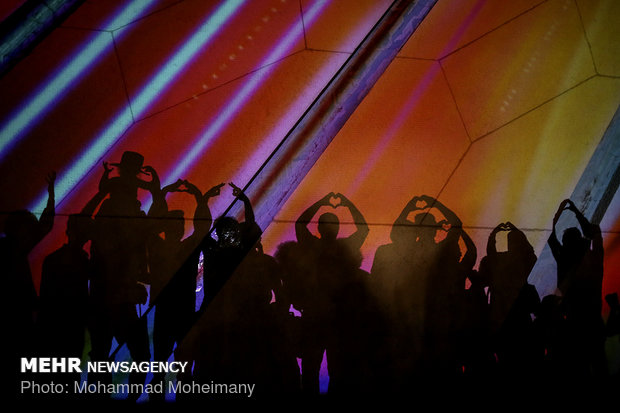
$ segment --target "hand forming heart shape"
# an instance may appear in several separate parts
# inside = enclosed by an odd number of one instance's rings
[[[426,201],[422,200],[417,200],[415,206],[419,209],[424,209],[429,206],[428,205]]]
[[[336,196],[331,196],[329,200],[330,205],[334,208],[336,208],[339,206],[341,206],[342,200],[339,196],[335,195]]]

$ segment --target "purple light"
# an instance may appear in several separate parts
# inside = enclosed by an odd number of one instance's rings
[[[55,107],[58,102],[83,79],[97,63],[113,49],[113,37],[111,32],[121,24],[136,17],[151,6],[156,0],[135,0],[118,11],[106,22],[104,31],[98,31],[87,39],[70,57],[66,58],[50,76],[15,110],[8,117],[3,123],[0,129],[0,161],[18,143],[20,138],[38,124],[51,109]]]
[[[292,46],[304,35],[304,23],[308,26],[313,23],[328,3],[328,0],[322,0],[315,3],[304,16],[304,22],[299,21],[292,26],[278,43],[261,61],[259,67],[263,68],[254,73],[246,80],[241,88],[224,106],[217,114],[214,119],[186,149],[182,157],[174,163],[174,169],[166,173],[164,181],[172,181],[186,174],[195,164],[203,152],[208,151],[213,142],[217,139],[222,131],[234,118],[275,69],[276,65],[271,63],[281,59],[289,53]]]
[[[389,128],[375,147],[375,149],[363,168],[357,176],[353,184],[348,192],[354,196],[382,156],[397,133],[401,129],[407,118],[417,105],[420,99],[427,90],[435,76],[440,72],[440,68],[439,64],[434,64],[425,74],[420,82],[411,94],[394,119],[390,124]],[[483,7],[487,0],[479,0],[459,28],[453,35],[440,54],[440,57],[453,50],[464,33],[467,28],[472,24],[475,17]]]
[[[266,135],[266,139],[261,142],[258,147],[235,175],[233,182],[238,183],[247,183],[280,141],[284,128],[290,127],[300,116],[299,109],[305,105],[308,100],[308,96],[312,94],[317,89],[316,85],[325,85],[333,76],[335,72],[333,66],[341,58],[339,54],[333,54],[328,64],[325,64],[319,73],[313,77],[311,81],[306,83],[309,85],[299,94],[300,97],[290,106],[286,114],[281,117],[281,121]],[[367,27],[370,20],[366,20],[356,31],[343,41],[341,46],[351,43],[351,39],[363,39],[368,30]],[[230,212],[232,216],[240,217],[241,211],[241,205],[235,204]]]
[[[112,120],[97,135],[83,151],[59,177],[56,184],[56,198],[61,202],[84,176],[96,165],[104,154],[117,143],[122,136],[134,122],[134,118],[144,113],[157,97],[171,85],[173,81],[193,59],[241,7],[243,0],[229,0],[224,3],[212,14],[208,16],[195,32],[175,54],[169,58],[165,65],[152,76],[133,100],[133,107],[127,106],[120,109]],[[46,192],[42,192],[38,199],[33,202],[30,211],[42,211],[45,205],[47,197]]]

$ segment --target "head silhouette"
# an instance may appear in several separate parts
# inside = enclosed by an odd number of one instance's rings
[[[507,243],[508,251],[529,251],[533,252],[533,248],[529,242],[526,236],[522,231],[512,229],[507,235]]]
[[[562,240],[562,244],[563,248],[573,253],[583,253],[588,249],[589,245],[589,241],[583,237],[579,229],[575,227],[572,227],[565,230],[563,234]]]
[[[434,241],[438,227],[435,217],[429,213],[419,213],[414,218],[414,225],[416,238],[416,242],[429,243],[434,243]]]
[[[426,212],[416,214],[413,222],[407,219],[405,225],[397,220],[394,224],[389,238],[395,243],[404,246],[413,246],[418,242],[434,242],[434,239],[438,225],[433,215]]]
[[[241,235],[240,226],[237,220],[231,217],[224,216],[217,219],[214,225],[217,238],[218,238],[218,244],[223,247],[236,247],[240,246],[241,242]]]
[[[323,214],[319,217],[318,226],[318,231],[320,235],[322,240],[332,240],[336,239],[339,231],[339,221],[338,217],[334,214],[329,212]]]

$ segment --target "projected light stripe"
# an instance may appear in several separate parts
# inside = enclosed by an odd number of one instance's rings
[[[173,80],[179,75],[206,46],[211,38],[221,29],[226,22],[239,8],[246,0],[229,0],[223,5],[199,27],[199,28],[184,44],[162,68],[158,73],[149,80],[147,84],[132,101],[134,113],[138,114],[142,114],[167,87],[171,85]]]
[[[90,37],[80,51],[75,54],[60,65],[60,69],[53,75],[15,111],[9,116],[9,120],[0,130],[0,161],[12,148],[19,138],[33,128],[54,105],[61,98],[69,92],[99,59],[112,49],[113,39],[109,31],[113,30],[138,16],[154,4],[156,0],[135,0],[120,11],[104,25],[105,29]]]
[[[135,104],[132,117],[132,109],[128,106],[118,112],[112,123],[105,128],[90,145],[57,181],[56,188],[56,197],[60,204],[70,191],[117,141],[133,122],[133,117],[141,115],[152,104],[159,94],[172,84],[176,77],[183,71],[185,67],[208,43],[214,36],[235,13],[245,1],[243,0],[228,0],[222,5],[200,25],[198,29],[190,38],[145,85],[134,100]],[[43,192],[30,208],[31,211],[42,211],[47,201],[47,194]]]
[[[315,3],[304,15],[304,22],[299,21],[290,29],[282,39],[260,63],[258,67],[267,66],[251,75],[244,85],[214,118],[213,122],[194,140],[181,159],[173,164],[177,166],[171,171],[165,174],[165,181],[175,180],[179,177],[185,175],[194,165],[201,153],[207,150],[219,133],[224,129],[276,67],[275,64],[270,64],[285,57],[291,48],[304,33],[304,25],[309,26],[313,23],[329,2],[324,0]]]
[[[431,84],[433,80],[440,72],[440,67],[437,63],[429,69],[391,123],[387,133],[384,134],[364,167],[357,176],[354,182],[348,190],[349,196],[354,196],[389,146],[390,143],[407,120],[407,118],[417,105],[420,99]],[[487,0],[479,0],[472,8],[469,14],[458,29],[450,39],[442,51],[438,56],[443,56],[452,51],[456,46],[468,27],[472,24],[476,16],[479,14]]]
[[[235,175],[232,181],[237,184],[243,183],[247,183],[260,166],[269,155],[277,143],[275,140],[279,138],[278,132],[281,126],[277,125],[266,135],[267,139],[261,143]],[[306,82],[308,86],[299,94],[300,98],[296,102],[289,106],[289,110],[284,116],[280,117],[282,123],[292,125],[297,119],[299,115],[299,106],[303,105],[309,95],[316,89],[316,85],[326,85],[332,77],[336,71],[333,67],[330,58],[330,62],[326,63],[318,74],[314,76],[310,82]],[[336,48],[336,50],[344,49],[344,45],[349,44],[351,39],[363,39],[367,32],[367,21],[361,27],[351,34],[342,43],[342,47]],[[238,204],[231,211],[231,216],[237,216],[241,207]],[[241,184],[242,188],[246,184]]]
[[[266,139],[260,143],[257,149],[250,155],[242,166],[235,175],[231,182],[238,184],[243,182],[247,183],[252,176],[271,153],[275,146],[281,138],[278,134],[281,128],[277,125],[266,135]],[[283,123],[287,123],[292,125],[299,115],[299,107],[307,101],[310,94],[316,87],[316,85],[325,85],[331,78],[335,71],[333,65],[328,62],[324,66],[319,73],[312,78],[303,92],[299,93],[300,97],[297,101],[290,105],[288,112],[281,117]],[[241,183],[241,188],[245,185]]]

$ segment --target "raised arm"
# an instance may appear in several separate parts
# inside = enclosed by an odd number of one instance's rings
[[[601,263],[602,263],[603,257],[603,242],[601,230],[599,226],[591,223],[589,221],[581,212],[575,205],[572,201],[568,200],[568,204],[567,209],[573,211],[581,227],[584,236],[592,241],[592,251],[596,253]]]
[[[477,256],[477,249],[475,244],[467,233],[461,228],[460,234],[465,244],[466,248],[466,252],[461,262],[467,269],[473,268],[476,262]]]
[[[103,191],[99,191],[88,201],[82,209],[80,213],[83,217],[92,218],[95,210],[99,204],[103,201],[107,194]]]
[[[245,219],[245,223],[250,224],[255,223],[255,218],[253,209],[251,203],[249,199],[242,190],[242,189],[238,187],[232,182],[228,184],[233,188],[233,196],[239,198],[244,203]]]
[[[168,205],[166,199],[166,195],[171,192],[179,192],[183,181],[179,179],[177,181],[162,188],[161,189],[155,186],[151,187],[151,192],[153,201],[149,209],[148,213],[148,217],[153,218],[161,218],[165,216],[168,211]]]
[[[458,238],[461,236],[462,228],[462,223],[460,219],[456,215],[456,214],[436,199],[426,195],[424,195],[420,198],[427,204],[429,208],[433,207],[437,209],[444,215],[445,219],[442,223],[445,222],[451,226],[447,231],[447,235],[445,240],[442,242],[458,242]]]
[[[495,255],[497,253],[496,244],[496,236],[498,232],[504,229],[504,223],[501,223],[495,227],[489,235],[489,237],[487,243],[487,256],[491,255]]]
[[[341,199],[340,205],[348,208],[350,212],[355,223],[357,229],[355,233],[348,237],[350,241],[355,247],[357,249],[361,247],[367,237],[369,232],[369,228],[363,216],[356,206],[347,198],[343,194],[339,193],[335,196]]]
[[[417,206],[417,202],[422,200],[421,199],[421,198],[416,196],[411,199],[403,209],[397,219],[396,218],[395,224],[398,225],[406,224],[407,218],[411,211],[423,209]]]
[[[579,223],[583,233],[586,238],[592,239],[594,235],[594,225],[589,222],[589,221],[575,205],[570,199],[567,199],[567,204],[566,208],[574,213]]]
[[[316,202],[308,208],[301,214],[297,220],[295,226],[296,236],[298,242],[302,242],[310,240],[316,238],[312,234],[307,227],[307,225],[312,219],[316,214],[321,207],[325,205],[329,205],[329,201],[331,197],[335,197],[335,193],[331,192]]]
[[[212,225],[213,219],[208,203],[211,197],[220,196],[220,190],[226,184],[222,183],[211,188],[203,195],[197,187],[187,181],[184,181],[185,186],[190,194],[194,195],[196,202],[196,207],[193,220],[194,230],[192,236],[200,240],[206,236]]]
[[[161,190],[161,183],[158,175],[155,169],[151,166],[145,166],[141,169],[146,173],[151,176],[151,181],[145,181],[138,179],[138,186],[143,189],[150,191],[153,195],[153,193]]]
[[[556,226],[559,219],[563,211],[566,207],[569,201],[568,199],[564,199],[560,204],[554,216],[552,224],[552,230],[548,240],[548,244],[556,261],[558,260],[561,249],[561,245],[557,237],[556,230]]]
[[[109,177],[110,173],[113,169],[110,167],[108,162],[103,162],[102,165],[104,169],[104,171],[100,179],[98,188],[99,192],[103,192],[105,193],[109,192],[109,181],[110,181]]]
[[[462,223],[455,213],[448,208],[436,199],[426,195],[423,195],[420,199],[426,202],[429,208],[434,207],[438,209],[444,216],[449,224],[453,227],[461,227]]]
[[[390,234],[390,239],[394,242],[399,242],[407,231],[404,229],[413,224],[408,219],[409,214],[413,211],[417,210],[421,210],[427,207],[418,207],[417,203],[422,200],[416,196],[411,199],[402,210],[400,214],[396,219],[393,224]]]
[[[55,196],[54,185],[56,177],[56,172],[52,172],[47,175],[46,180],[47,183],[48,197],[46,206],[40,217],[39,222],[33,234],[31,234],[30,249],[33,248],[52,230],[55,216]]]

